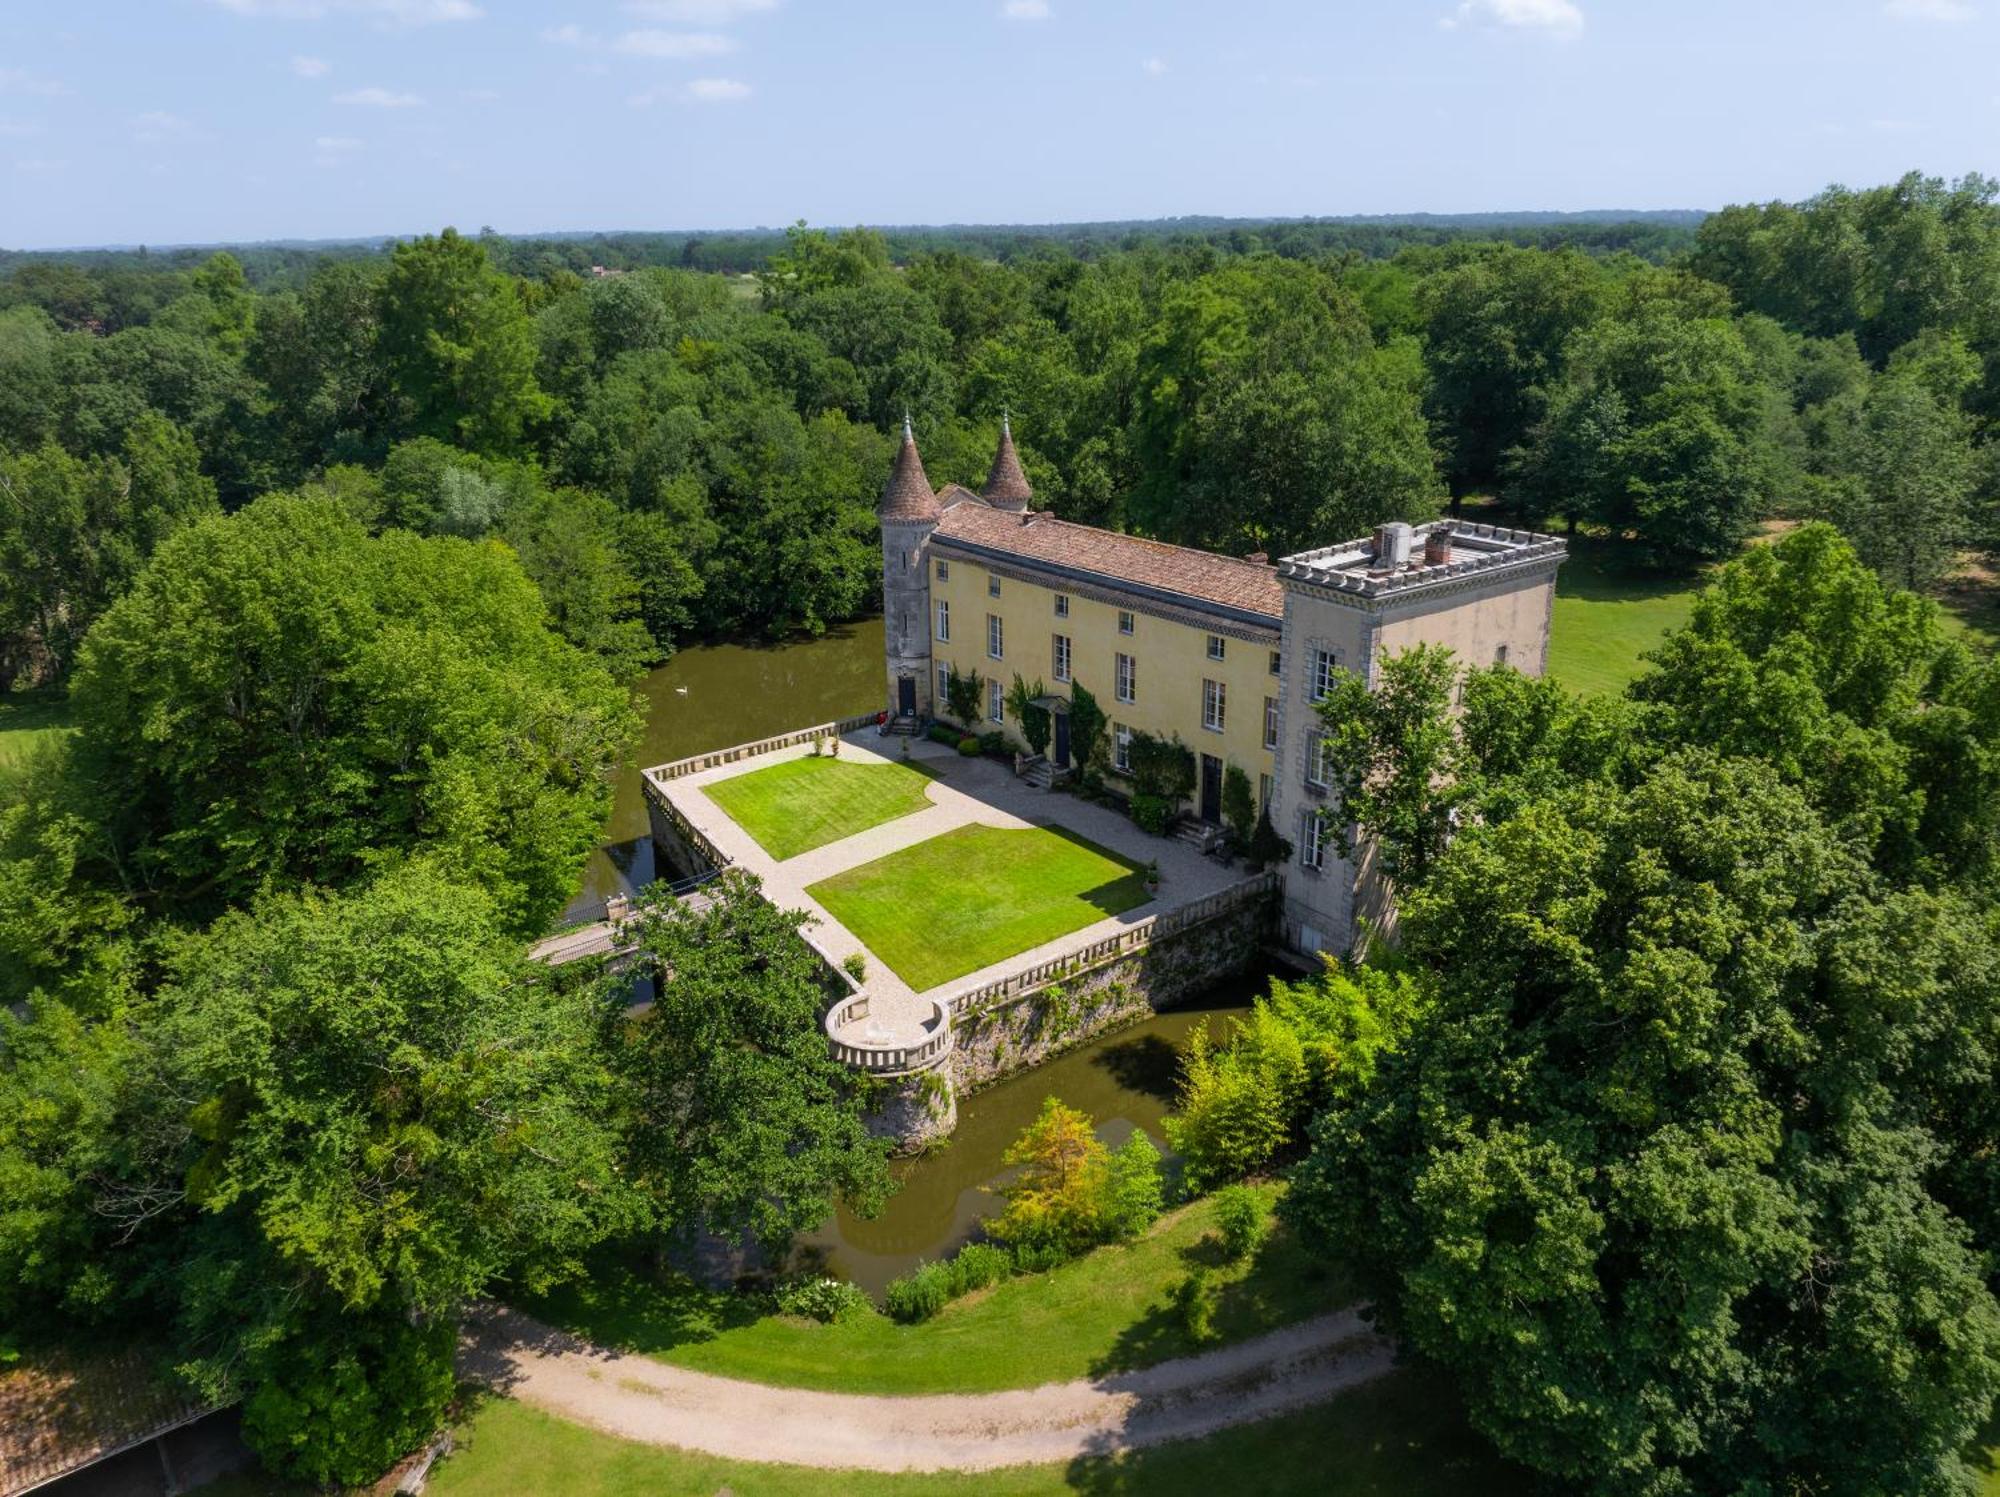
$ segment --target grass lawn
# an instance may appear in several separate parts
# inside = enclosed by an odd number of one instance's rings
[[[61,692],[34,691],[0,695],[0,801],[7,797],[6,780],[36,749],[70,732],[66,699]]]
[[[1143,872],[1135,865],[1082,838],[1056,828],[1004,829],[969,824],[810,886],[808,892],[918,992],[1147,902]]]
[[[1579,538],[1571,542],[1571,554],[1558,573],[1548,664],[1549,675],[1570,689],[1584,694],[1609,694],[1621,691],[1641,670],[1639,656],[1687,618],[1704,579],[1630,571],[1617,566],[1613,544]]]
[[[1234,1429],[1202,1440],[1161,1446],[1120,1459],[1089,1457],[1062,1466],[1026,1467],[979,1473],[891,1475],[733,1462],[619,1440],[500,1398],[481,1401],[460,1428],[457,1452],[434,1469],[428,1490],[440,1497],[509,1497],[528,1491],[543,1497],[625,1497],[632,1493],[713,1494],[726,1491],[740,1497],[1046,1497],[1077,1492],[1109,1497],[1204,1497],[1246,1490],[1277,1497],[1438,1497],[1471,1492],[1486,1497],[1525,1497],[1531,1488],[1522,1473],[1501,1464],[1469,1429],[1449,1385],[1430,1373],[1405,1370],[1311,1410]]]
[[[913,763],[860,763],[824,757],[804,757],[705,785],[702,791],[776,859],[782,861],[927,807],[926,789],[935,773]]]
[[[907,1327],[871,1310],[832,1325],[760,1313],[743,1297],[702,1289],[675,1275],[662,1280],[632,1265],[604,1264],[543,1300],[522,1302],[531,1313],[604,1345],[643,1353],[678,1366],[761,1382],[834,1391],[887,1393],[984,1392],[1134,1368],[1195,1352],[1167,1295],[1195,1262],[1209,1263],[1221,1290],[1216,1324],[1223,1341],[1240,1340],[1350,1302],[1343,1276],[1308,1256],[1282,1228],[1245,1264],[1216,1264],[1209,1242],[1213,1203],[1205,1198],[1171,1213],[1135,1244],[1102,1248],[1050,1272],[1023,1276],[954,1303],[929,1321]],[[1279,1188],[1265,1189],[1273,1209]]]

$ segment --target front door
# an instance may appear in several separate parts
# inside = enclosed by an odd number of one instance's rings
[[[1068,714],[1064,712],[1054,712],[1053,717],[1053,735],[1052,764],[1058,769],[1068,768],[1070,755],[1069,738],[1070,732]]]
[[[900,715],[914,715],[916,711],[917,697],[915,677],[908,675],[904,675],[898,679],[898,709]]]
[[[1200,816],[1202,820],[1211,823],[1219,823],[1221,814],[1221,802],[1223,767],[1221,760],[1212,755],[1202,754],[1201,759],[1200,798]]]

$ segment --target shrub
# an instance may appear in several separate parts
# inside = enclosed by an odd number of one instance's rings
[[[914,1323],[929,1319],[940,1311],[953,1296],[953,1271],[946,1263],[922,1263],[915,1270],[890,1282],[885,1291],[885,1304],[888,1312],[894,1319],[906,1323]]]
[[[1239,847],[1248,847],[1254,838],[1259,814],[1253,789],[1248,774],[1235,764],[1230,762],[1225,768],[1222,787],[1221,806],[1223,817]]]
[[[1252,865],[1259,870],[1282,864],[1288,860],[1292,851],[1292,844],[1277,833],[1268,815],[1268,807],[1260,810],[1253,832],[1248,841],[1248,858]]]
[[[1109,1176],[1109,1152],[1095,1136],[1090,1116],[1048,1096],[1038,1116],[1004,1153],[1004,1162],[1021,1168],[1003,1189],[1008,1201],[1003,1212],[987,1226],[992,1236],[1008,1243],[1059,1247],[1068,1252],[1079,1251],[1101,1239]]]
[[[865,957],[859,951],[848,955],[841,963],[842,969],[857,983],[865,982],[867,973],[867,966]]]
[[[1129,746],[1130,774],[1136,793],[1161,798],[1174,807],[1189,797],[1195,788],[1196,766],[1193,751],[1176,735],[1165,738],[1141,731],[1133,733]]]
[[[1032,1274],[1048,1271],[1070,1260],[1073,1255],[1065,1248],[1058,1244],[1024,1242],[1013,1245],[1012,1260],[1015,1271],[1022,1274]]]
[[[1260,1247],[1269,1234],[1270,1220],[1264,1204],[1258,1193],[1244,1185],[1231,1185],[1217,1192],[1214,1198],[1215,1221],[1226,1256],[1233,1261],[1248,1257]]]
[[[1172,1293],[1173,1302],[1182,1319],[1184,1329],[1191,1343],[1200,1344],[1213,1340],[1217,1333],[1214,1325],[1217,1297],[1216,1287],[1208,1269],[1198,1266],[1176,1285]]]
[[[957,751],[963,756],[974,756],[980,753],[980,740],[976,737],[968,735],[957,739]]]
[[[1163,835],[1166,831],[1173,812],[1172,803],[1159,796],[1135,792],[1131,798],[1130,809],[1132,820],[1143,830],[1155,835]]]
[[[999,730],[990,730],[979,734],[977,739],[979,750],[987,754],[1007,757],[1011,752],[1005,732]]]
[[[946,682],[946,701],[949,712],[961,723],[969,726],[977,720],[985,689],[984,679],[975,671],[961,673],[953,663],[948,668]]]
[[[1129,1241],[1141,1235],[1160,1216],[1164,1195],[1160,1153],[1145,1133],[1137,1132],[1111,1156],[1101,1215],[1101,1234],[1110,1240]]]
[[[964,1246],[951,1261],[952,1291],[954,1297],[966,1295],[1006,1279],[1013,1271],[1014,1261],[1004,1249],[991,1243],[977,1243]]]
[[[868,1295],[855,1284],[823,1276],[792,1278],[780,1281],[773,1291],[773,1301],[778,1312],[831,1324],[870,1305]]]
[[[927,730],[927,737],[932,741],[947,746],[956,747],[962,735],[958,729],[944,722],[933,722]]]

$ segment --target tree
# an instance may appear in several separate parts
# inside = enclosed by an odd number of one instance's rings
[[[1361,1265],[1361,1284],[1389,1329],[1461,1374],[1473,1421],[1508,1455],[1560,1480],[1602,1492],[1949,1490],[2000,1386],[2000,1315],[1965,1224],[1939,1199],[1938,1163],[1960,1152],[1958,1122],[1936,1110],[1928,1045],[1982,1054],[1995,997],[1927,1016],[1904,1000],[1896,966],[1934,982],[1950,950],[1872,910],[1883,890],[1802,796],[1765,765],[1690,750],[1661,759],[1629,788],[1587,783],[1533,801],[1502,822],[1470,828],[1403,903],[1404,948],[1436,984],[1434,1001],[1361,1092],[1333,1097],[1283,1209],[1308,1240]]]
[[[552,404],[537,384],[534,327],[512,281],[489,263],[484,245],[447,228],[440,236],[425,236],[396,246],[379,289],[379,346],[394,392],[408,407],[408,431],[453,441],[479,451],[505,455],[519,449],[531,425],[549,415]]]
[[[964,727],[971,730],[978,722],[982,712],[982,701],[985,681],[975,669],[961,673],[956,664],[948,665],[946,680],[946,703],[951,715]]]
[[[1259,809],[1248,774],[1232,761],[1225,768],[1221,797],[1223,817],[1238,844],[1247,847],[1254,838]]]
[[[1104,1211],[1110,1180],[1110,1153],[1096,1137],[1089,1116],[1048,1096],[1038,1116],[1002,1156],[1005,1164],[1018,1167],[1018,1173],[1001,1188],[1007,1202],[1001,1214],[987,1224],[990,1235],[1016,1246],[1075,1253],[1099,1241],[1104,1228]]]
[[[1095,697],[1078,680],[1072,679],[1070,698],[1070,749],[1080,776],[1088,781],[1095,775],[1102,751],[1106,718]]]
[[[1332,689],[1316,709],[1324,726],[1323,762],[1335,809],[1324,813],[1343,856],[1352,859],[1361,843],[1372,842],[1378,847],[1382,872],[1400,883],[1420,883],[1445,847],[1462,795],[1457,737],[1447,715],[1459,673],[1453,652],[1440,645],[1419,645],[1382,659],[1375,688],[1356,672],[1341,671]]]
[[[1932,592],[1956,566],[1958,552],[1971,535],[1970,507],[1976,472],[1969,425],[1953,400],[1947,402],[1927,387],[1919,370],[1904,370],[1876,378],[1853,424],[1835,436],[1830,461],[1838,474],[1827,508],[1863,560],[1894,586]]]
[[[183,944],[142,1027],[147,1052],[127,1160],[95,1209],[115,1225],[170,1211],[188,1220],[168,1249],[191,1373],[205,1392],[246,1391],[245,1433],[277,1469],[317,1480],[364,1481],[435,1429],[451,1392],[457,1311],[502,1274],[539,1287],[577,1270],[581,1253],[628,1217],[594,1007],[589,995],[530,979],[518,943],[502,935],[491,898],[417,862],[347,895],[271,895]]]
[[[620,545],[623,536],[620,513],[607,498],[575,491],[541,492],[511,508],[503,532],[542,594],[552,626],[568,641],[598,657],[616,679],[630,680],[663,654],[640,617],[641,588],[628,566]]]
[[[495,894],[511,930],[535,933],[572,894],[580,861],[597,845],[609,802],[608,773],[634,727],[633,708],[598,664],[550,632],[542,599],[507,548],[393,532],[372,539],[330,499],[275,496],[186,528],[165,542],[134,586],[91,631],[73,690],[77,765],[92,786],[100,876],[158,910],[209,915],[261,888],[345,884],[398,857],[429,849]]]
[[[887,1194],[886,1140],[870,1137],[863,1121],[868,1100],[855,1075],[832,1056],[819,1023],[833,992],[826,964],[799,936],[803,915],[779,910],[762,898],[753,879],[732,871],[708,887],[703,903],[680,903],[657,889],[642,896],[628,929],[638,961],[655,976],[655,1002],[644,1013],[611,1018],[613,1054],[626,1109],[628,1178],[649,1204],[654,1228],[663,1233],[712,1232],[734,1241],[749,1233],[776,1254],[795,1234],[817,1227],[841,1201],[867,1216]]]
[[[1031,753],[1037,756],[1045,754],[1053,728],[1050,709],[1035,704],[1046,694],[1044,684],[1038,679],[1030,685],[1016,672],[1004,704],[1006,712],[1018,721]]]

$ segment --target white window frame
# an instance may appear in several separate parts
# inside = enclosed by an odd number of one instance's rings
[[[941,662],[937,667],[937,680],[935,708],[939,708],[946,704],[948,695],[949,665]]]
[[[988,596],[998,598],[1001,594],[1001,580],[997,574],[989,573],[988,582]]]
[[[1301,826],[1300,864],[1306,869],[1319,870],[1324,867],[1325,839],[1325,826],[1323,817],[1314,809],[1309,807],[1305,810]]]
[[[1136,657],[1120,652],[1115,654],[1114,687],[1115,700],[1124,704],[1136,704]]]
[[[1326,756],[1327,735],[1317,725],[1310,733],[1307,748],[1306,781],[1310,787],[1323,791],[1331,787],[1327,777]]]
[[[1004,626],[1000,616],[987,614],[987,653],[989,658],[996,660],[1004,660]]]
[[[1054,616],[1067,619],[1070,615],[1070,600],[1068,594],[1056,593],[1054,597]]]
[[[1258,780],[1258,798],[1257,802],[1260,815],[1268,813],[1274,786],[1273,777],[1267,773],[1260,773]]]
[[[1052,671],[1054,679],[1059,682],[1067,683],[1071,681],[1072,640],[1069,636],[1061,634],[1052,634]]]
[[[1226,714],[1226,685],[1222,681],[1204,678],[1202,684],[1202,725],[1205,730],[1217,733],[1225,732]]]
[[[1119,610],[1117,616],[1118,634],[1131,637],[1135,631],[1135,616],[1131,611]]]
[[[1223,636],[1210,633],[1207,637],[1207,659],[1214,661],[1223,661],[1226,657],[1226,642]]]
[[[1123,724],[1113,723],[1113,763],[1115,771],[1122,773],[1130,773],[1130,750],[1133,734],[1132,728]]]
[[[1309,683],[1309,700],[1316,703],[1325,700],[1330,695],[1340,667],[1339,651],[1315,649],[1311,660],[1312,674]]]
[[[1279,703],[1277,698],[1267,696],[1264,700],[1264,723],[1263,746],[1266,750],[1275,751],[1279,744]]]
[[[988,712],[989,720],[997,724],[1004,724],[1005,693],[998,679],[988,681]]]
[[[948,600],[940,599],[936,601],[935,639],[940,642],[950,642],[950,606]]]
[[[936,563],[936,578],[940,581],[948,581],[950,577],[949,562],[940,558]]]

